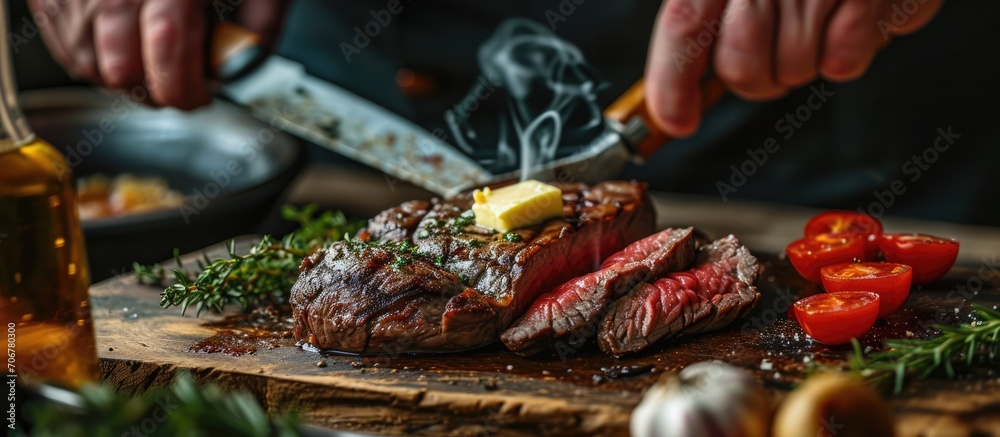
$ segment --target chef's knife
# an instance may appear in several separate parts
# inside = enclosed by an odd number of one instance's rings
[[[451,145],[398,115],[330,83],[306,74],[302,65],[275,55],[268,55],[256,35],[234,24],[223,22],[215,26],[210,54],[211,73],[222,82],[221,92],[234,101],[251,109],[252,114],[270,125],[382,171],[391,176],[408,181],[444,196],[487,185],[500,185],[521,179],[520,171],[495,176]],[[531,169],[531,176],[543,180],[596,182],[617,176],[630,160],[643,161],[668,142],[669,137],[655,126],[646,108],[643,81],[640,80],[605,111],[606,130],[589,144],[572,155],[539,165]],[[702,83],[703,111],[722,96],[724,88],[716,79],[710,78]]]

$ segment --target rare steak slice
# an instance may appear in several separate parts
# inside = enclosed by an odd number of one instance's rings
[[[291,297],[296,339],[309,341],[316,348],[361,353],[447,352],[477,347],[495,342],[500,331],[516,319],[538,295],[567,280],[595,269],[602,259],[653,231],[654,214],[642,183],[615,181],[589,187],[583,184],[563,184],[563,216],[507,233],[497,233],[475,226],[469,211],[474,199],[467,193],[448,199],[416,204],[404,204],[377,215],[354,242],[339,242],[305,260]]]
[[[731,235],[700,248],[696,265],[686,272],[676,272],[651,282],[640,283],[627,294],[613,303],[601,322],[598,335],[599,346],[605,353],[616,355],[638,352],[655,343],[686,333],[702,332],[721,328],[752,310],[760,297],[755,286],[758,274],[758,261]]]
[[[480,319],[467,321],[459,326],[472,331],[445,333],[442,317],[450,300],[466,291],[456,276],[419,257],[414,257],[405,245],[384,244],[380,245],[342,241],[304,260],[300,277],[292,289],[290,302],[293,308],[294,336],[322,349],[367,354],[394,354],[402,352],[447,351],[469,349],[490,343],[497,333],[488,307],[478,314]]]
[[[501,335],[501,339],[510,350],[522,355],[529,355],[554,347],[560,351],[565,350],[563,346],[569,346],[571,350],[596,333],[596,326],[608,304],[626,293],[639,283],[658,277],[669,272],[687,269],[694,260],[695,249],[692,228],[680,229],[668,229],[633,243],[605,260],[598,271],[589,273],[566,282],[538,298],[523,316]]]
[[[465,285],[479,292],[478,302],[496,303],[497,327],[502,330],[511,324],[541,294],[576,276],[595,270],[604,258],[654,231],[654,213],[641,182],[609,181],[589,187],[583,184],[556,184],[563,192],[563,216],[507,233],[496,233],[473,225],[474,218],[469,212],[474,199],[468,193],[437,203],[420,223],[414,236],[414,242],[422,253],[440,261],[444,269],[457,275]],[[453,305],[444,315],[445,320],[469,318],[468,312],[481,312],[477,306]]]

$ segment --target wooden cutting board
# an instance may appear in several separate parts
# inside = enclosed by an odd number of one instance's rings
[[[797,277],[785,261],[772,256],[759,256],[766,269],[760,278],[761,303],[752,314],[725,330],[674,341],[649,354],[622,359],[610,359],[591,346],[560,356],[527,359],[511,354],[500,346],[454,355],[411,356],[388,353],[375,357],[329,356],[296,347],[291,340],[268,330],[233,330],[221,326],[225,315],[182,316],[178,308],[165,310],[158,307],[160,288],[141,285],[128,273],[92,286],[91,293],[103,377],[109,384],[124,392],[137,393],[168,383],[178,369],[191,371],[199,381],[252,392],[269,411],[298,410],[307,422],[339,429],[381,434],[458,435],[581,435],[628,435],[629,415],[644,391],[663,374],[703,360],[722,360],[751,370],[778,399],[800,379],[811,361],[839,362],[850,353],[846,348],[830,348],[808,341],[796,323],[787,319],[788,306],[798,297],[819,291]],[[913,382],[902,395],[890,398],[901,435],[932,436],[1000,435],[1000,373],[986,368],[977,378],[956,380],[935,379]],[[990,305],[1000,304],[1000,274],[987,278],[978,266],[959,267],[931,289],[913,292],[902,310],[878,324],[862,343],[875,346],[883,339],[922,333],[930,323],[966,320],[969,301]],[[213,335],[252,352],[239,356],[194,351],[191,346]],[[202,256],[200,252],[182,257],[186,266]],[[205,250],[210,256],[225,252],[221,244]],[[245,247],[257,237],[238,238],[237,245]],[[251,331],[264,334],[263,338],[242,335]]]

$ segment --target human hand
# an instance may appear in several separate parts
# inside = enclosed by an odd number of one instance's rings
[[[848,81],[859,77],[866,71],[876,52],[894,36],[915,31],[930,21],[942,4],[942,0],[665,0],[658,15],[651,42],[646,69],[646,98],[652,115],[661,128],[677,137],[693,134],[700,122],[700,81],[710,63],[717,77],[735,94],[748,100],[765,100],[780,97],[792,89],[810,82],[819,76],[831,81]]]
[[[173,106],[183,109],[190,109],[209,103],[211,98],[206,86],[205,69],[208,22],[212,13],[227,14],[224,19],[232,19],[270,41],[274,40],[280,28],[288,0],[242,0],[238,7],[229,6],[230,2],[221,2],[221,8],[206,0],[29,0],[29,5],[36,17],[44,39],[50,51],[71,75],[113,88],[146,87],[151,104]]]

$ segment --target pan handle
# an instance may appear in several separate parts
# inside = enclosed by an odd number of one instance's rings
[[[646,131],[646,135],[642,136],[635,144],[631,144],[633,152],[638,159],[643,160],[647,159],[673,139],[670,135],[660,129],[651,117],[646,102],[644,78],[640,78],[637,82],[608,107],[604,112],[606,118],[615,120],[627,127],[636,120],[641,121]],[[715,104],[726,92],[726,87],[715,75],[709,75],[703,79],[700,86],[701,92],[701,109],[702,113]]]
[[[214,23],[211,33],[208,54],[209,77],[225,82],[235,79],[250,71],[266,58],[269,52],[261,37],[252,31],[230,22],[222,21]]]

